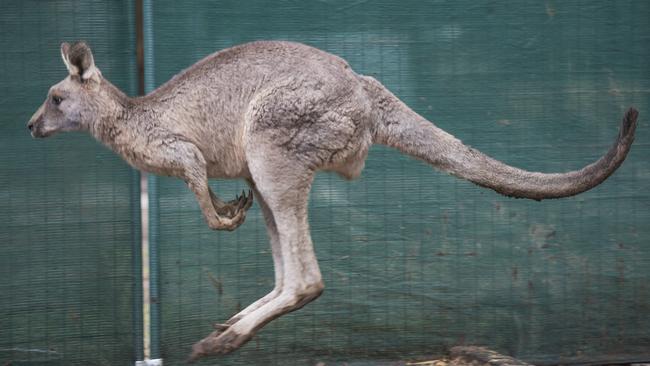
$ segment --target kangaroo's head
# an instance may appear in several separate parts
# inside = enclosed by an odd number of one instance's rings
[[[93,57],[90,49],[84,42],[78,42],[71,45],[64,42],[61,46],[61,55],[69,73],[67,77],[50,88],[46,100],[30,119],[27,126],[33,137],[47,137],[59,131],[69,131],[88,130],[90,126],[98,117],[99,100],[101,96],[98,92],[102,79],[100,70],[95,66]]]

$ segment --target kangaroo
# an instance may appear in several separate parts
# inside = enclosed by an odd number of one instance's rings
[[[225,354],[239,348],[267,323],[314,300],[323,292],[324,286],[310,236],[307,213],[309,191],[316,171],[333,171],[348,179],[359,177],[371,144],[384,144],[425,162],[438,169],[510,197],[538,200],[573,196],[599,185],[623,163],[633,143],[638,111],[630,107],[624,115],[616,141],[602,158],[579,170],[563,173],[530,172],[506,165],[470,147],[413,111],[375,79],[355,73],[342,58],[303,44],[280,41],[260,41],[232,47],[207,56],[146,96],[128,97],[105,79],[95,64],[90,48],[83,42],[61,44],[61,55],[69,73],[64,80],[51,87],[46,100],[31,118],[27,126],[33,137],[46,137],[61,131],[86,131],[113,150],[136,169],[183,179],[194,194],[208,226],[216,230],[234,230],[242,224],[255,196],[263,214],[272,251],[275,285],[269,293],[221,324],[216,324],[213,332],[193,346],[190,362],[208,355]],[[251,189],[227,203],[216,196],[208,185],[208,178],[245,179]]]

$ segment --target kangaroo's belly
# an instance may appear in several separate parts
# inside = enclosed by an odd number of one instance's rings
[[[222,135],[209,139],[204,140],[198,146],[203,154],[206,164],[206,170],[209,178],[248,178],[250,175],[246,161],[244,148],[240,139],[236,134],[232,134],[230,138],[226,138]]]

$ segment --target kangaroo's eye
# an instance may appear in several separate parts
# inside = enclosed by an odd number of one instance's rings
[[[54,104],[58,106],[62,102],[62,98],[59,96],[55,96],[57,95],[53,96],[52,95],[52,100]]]

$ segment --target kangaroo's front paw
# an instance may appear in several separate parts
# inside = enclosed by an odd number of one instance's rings
[[[220,218],[228,218],[232,219],[236,217],[240,211],[246,211],[252,206],[253,200],[253,193],[249,189],[248,196],[244,190],[241,196],[236,196],[236,198],[219,206],[215,206],[217,213]]]
[[[209,221],[209,227],[215,230],[225,230],[232,231],[239,227],[245,220],[247,210],[252,206],[253,200],[253,194],[250,190],[247,196],[243,190],[242,195],[237,197],[233,200],[217,208],[216,207],[217,215],[214,219]]]

